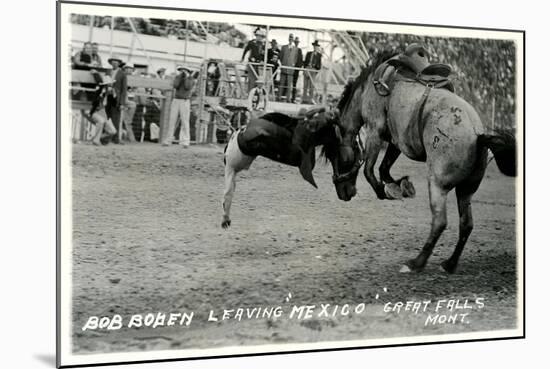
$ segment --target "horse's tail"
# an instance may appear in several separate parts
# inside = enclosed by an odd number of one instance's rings
[[[480,135],[478,139],[479,144],[490,149],[494,156],[498,168],[504,175],[516,177],[517,173],[517,165],[516,142],[515,138],[511,133],[505,132],[498,132],[495,135],[485,134]]]

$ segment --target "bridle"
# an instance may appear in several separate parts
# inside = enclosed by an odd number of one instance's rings
[[[357,173],[365,161],[364,157],[364,153],[365,149],[360,137],[359,132],[358,132],[355,138],[355,142],[359,148],[359,152],[358,159],[356,159],[354,164],[350,170],[344,173],[338,174],[333,174],[332,179],[334,184],[338,184],[349,180],[357,176]],[[335,167],[335,173],[338,173],[338,159],[336,158],[334,163]],[[341,146],[347,147],[351,147],[352,151],[355,148],[350,145],[344,144]]]

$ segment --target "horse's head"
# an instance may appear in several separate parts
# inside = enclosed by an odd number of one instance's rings
[[[356,81],[349,82],[345,88],[338,106],[339,110],[343,112],[333,127],[336,139],[326,144],[323,149],[323,153],[332,166],[333,170],[333,181],[338,196],[340,200],[348,201],[356,195],[356,181],[359,170],[363,162],[363,153],[361,141],[357,139],[360,126],[360,102],[355,103],[351,101],[360,97],[360,93],[355,93],[359,88],[361,81]]]
[[[363,163],[363,150],[361,142],[357,135],[346,133],[340,123],[334,125],[336,140],[329,142],[323,146],[323,153],[332,166],[333,170],[333,181],[339,200],[350,201],[356,194],[356,181],[359,170]]]

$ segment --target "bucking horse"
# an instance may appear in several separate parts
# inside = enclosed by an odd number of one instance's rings
[[[326,144],[336,141],[334,125],[339,115],[337,108],[329,111],[322,107],[310,109],[303,117],[295,118],[278,112],[268,113],[258,118],[254,118],[243,128],[233,133],[224,150],[225,180],[225,186],[223,200],[223,217],[221,225],[225,229],[231,225],[230,212],[232,201],[236,186],[236,176],[238,172],[248,169],[257,156],[262,156],[281,163],[299,168],[300,173],[304,179],[317,188],[312,172],[315,165],[315,146]],[[301,137],[300,146],[294,141],[296,136]]]
[[[448,192],[455,188],[459,215],[459,238],[452,255],[442,263],[442,268],[449,273],[455,273],[460,256],[473,229],[471,201],[483,178],[488,161],[488,148],[492,151],[498,167],[504,175],[516,176],[516,145],[514,136],[501,132],[494,134],[487,134],[477,112],[470,104],[456,94],[449,78],[452,69],[445,64],[429,64],[427,51],[421,45],[412,44],[401,54],[385,51],[373,57],[357,78],[346,87],[339,103],[340,119],[334,127],[337,142],[327,146],[324,152],[333,169],[333,181],[339,199],[349,201],[356,193],[356,180],[359,169],[364,163],[364,175],[379,199],[395,199],[396,188],[401,188],[403,197],[414,192],[413,186],[404,178],[395,181],[390,174],[390,169],[401,153],[413,160],[427,163],[428,171],[428,185],[430,205],[432,216],[430,233],[421,251],[417,257],[406,262],[400,272],[421,271],[425,266],[437,241],[447,225],[446,204]],[[374,175],[374,167],[384,142],[388,145],[379,168],[380,180]],[[365,137],[363,145],[356,139],[361,128]],[[298,144],[308,141],[308,136],[297,137]]]

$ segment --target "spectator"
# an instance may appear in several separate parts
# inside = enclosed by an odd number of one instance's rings
[[[280,73],[277,73],[281,64],[279,57],[279,54],[274,54],[273,57],[272,62],[274,66],[273,69],[272,82],[273,80],[273,94],[274,96],[278,96],[278,92],[280,87],[279,83],[280,79]]]
[[[149,142],[157,142],[158,140],[153,137],[152,133],[153,129],[151,127],[158,127],[160,119],[160,112],[161,105],[160,98],[148,96],[143,96],[146,94],[150,94],[155,96],[162,97],[162,91],[157,89],[146,89],[142,87],[138,87],[135,92],[137,103],[136,112],[133,123],[134,131],[135,136]],[[146,73],[142,73],[141,77],[150,78],[156,78],[155,74],[150,75]]]
[[[162,79],[166,79],[166,68],[162,67],[158,69],[156,73],[157,77],[157,78]]]
[[[95,80],[99,82],[99,88],[96,93],[92,102],[92,106],[87,117],[95,126],[95,133],[92,139],[92,143],[97,146],[101,145],[102,141],[108,143],[109,139],[116,134],[116,130],[111,120],[108,119],[105,109],[106,101],[105,103],[108,87],[108,85],[112,84],[112,80],[106,75],[104,81],[97,71],[93,71]],[[104,130],[106,134],[104,135]]]
[[[230,128],[231,126],[231,122],[232,112],[227,109],[227,100],[225,96],[221,96],[218,106],[212,106],[210,110],[213,116],[213,121],[215,122],[216,136],[217,143],[226,143],[231,132]]]
[[[176,91],[175,96],[172,102],[169,119],[169,126],[162,146],[169,146],[173,137],[178,117],[181,118],[181,125],[179,137],[179,144],[185,148],[189,147],[190,141],[190,132],[189,128],[190,112],[190,102],[192,91],[195,85],[195,81],[198,76],[198,72],[191,73],[191,70],[181,65],[176,68],[179,73],[175,78],[173,82],[173,86]]]
[[[248,61],[250,63],[259,63],[264,61],[265,45],[265,35],[264,31],[259,28],[257,28],[254,33],[256,39],[249,41],[243,51],[241,62],[245,61],[245,57],[249,52]],[[255,83],[257,78],[259,69],[257,65],[248,64],[247,68],[248,80],[248,89],[250,90],[255,87]]]
[[[249,91],[248,104],[249,109],[252,113],[261,114],[265,113],[267,108],[268,96],[267,92],[264,86],[264,81],[259,80],[255,83],[258,85]]]
[[[303,56],[302,51],[299,47],[299,43],[300,41],[298,37],[294,37],[294,43],[297,50],[298,54],[294,67],[298,68],[302,68],[303,66]],[[296,90],[297,81],[299,77],[300,70],[294,70],[294,74],[292,84],[293,85],[292,92],[292,97],[291,102],[293,103],[295,102],[297,89]]]
[[[218,64],[212,61],[208,63],[207,72],[207,95],[210,96],[215,96],[218,88],[219,82],[221,75]]]
[[[91,50],[91,64],[95,67],[103,68],[102,60],[99,54],[98,53],[98,44],[97,42],[93,42],[91,45],[92,49]]]
[[[135,137],[131,126],[137,106],[135,99],[135,96],[131,87],[128,87],[127,92],[127,97],[125,105],[126,109],[122,113],[124,125],[129,142],[136,142]],[[134,65],[130,63],[126,63],[123,68],[124,72],[126,76],[130,76],[134,74],[135,70]]]
[[[112,66],[112,70],[111,75],[113,79],[113,86],[109,95],[108,93],[106,111],[108,116],[112,121],[116,129],[118,134],[113,137],[113,143],[122,144],[119,138],[121,133],[120,129],[121,115],[121,111],[125,106],[127,99],[127,76],[121,68],[124,64],[122,60],[118,57],[114,56],[108,59],[108,63]]]
[[[271,67],[273,83],[273,93],[275,94],[278,89],[278,83],[276,73],[280,65],[280,50],[278,47],[277,41],[274,38],[271,42],[271,47],[268,51],[268,56],[267,60]]]
[[[294,70],[286,68],[284,67],[293,67],[297,64],[298,56],[298,52],[297,48],[294,43],[294,38],[293,34],[289,34],[289,45],[284,45],[281,49],[281,53],[280,57],[281,61],[281,74],[279,90],[279,100],[281,100],[284,95],[287,102],[291,101],[292,90],[294,75]]]
[[[278,62],[280,54],[280,50],[278,47],[277,41],[274,38],[271,42],[271,47],[268,51],[268,55],[267,59],[268,63],[272,65],[272,70],[274,74],[275,72],[278,67]]]
[[[316,41],[312,43],[314,50],[307,53],[305,58],[304,67],[309,70],[304,72],[304,81],[303,102],[307,104],[312,104],[313,102],[312,98],[313,98],[315,90],[314,87],[314,82],[318,72],[315,72],[321,69],[322,65],[322,57],[321,48],[317,39]]]
[[[77,52],[73,58],[74,69],[89,70],[92,66],[92,46],[91,42],[85,42],[81,51]]]
[[[134,135],[138,141],[141,141],[145,127],[144,116],[146,108],[147,102],[147,97],[144,95],[148,93],[144,87],[136,87],[134,90],[134,94],[136,106],[135,113],[132,122],[132,124]],[[147,73],[141,73],[140,76],[146,78],[147,78]]]

